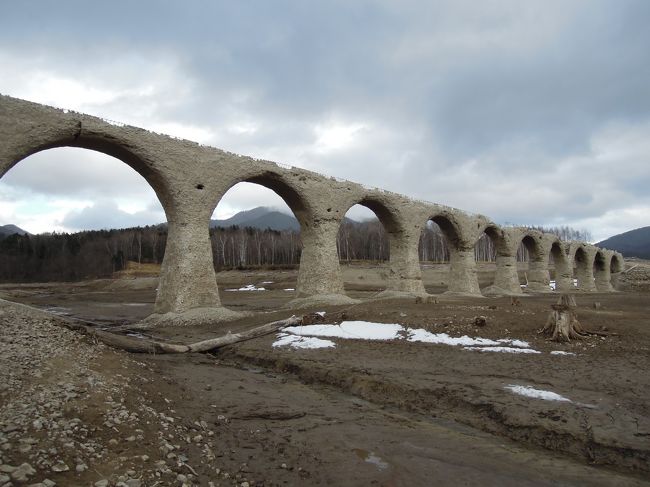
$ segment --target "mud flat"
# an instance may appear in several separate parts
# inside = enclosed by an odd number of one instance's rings
[[[321,324],[343,326],[296,330],[231,346],[215,354],[169,355],[130,355],[93,342],[58,326],[59,317],[4,302],[0,307],[0,450],[1,480],[25,485],[50,480],[59,485],[91,485],[106,479],[108,485],[360,485],[648,485],[650,441],[650,330],[648,294],[626,293],[577,295],[580,321],[589,328],[617,334],[561,345],[550,343],[536,333],[545,320],[554,296],[525,296],[514,306],[509,298],[463,298],[440,296],[436,304],[401,300],[369,301],[352,306],[312,309],[324,313]],[[153,301],[156,282],[135,280],[130,283],[106,281],[64,286],[3,286],[3,296],[76,316],[121,324],[136,321]],[[158,338],[189,342],[287,317],[293,310],[277,310],[291,299],[296,274],[256,272],[221,275],[223,302],[234,309],[257,311],[253,316],[223,325],[188,328],[165,328],[153,331]],[[376,287],[370,275],[349,289],[360,297],[372,296]],[[298,348],[314,339],[334,344],[325,348]],[[352,322],[374,323],[362,328],[345,328]],[[487,326],[475,327],[476,316],[485,316]],[[238,291],[247,286],[265,287],[265,291]],[[388,326],[394,333],[377,337]]]

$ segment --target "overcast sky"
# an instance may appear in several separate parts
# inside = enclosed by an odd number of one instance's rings
[[[650,0],[335,1],[70,1],[5,1],[0,16],[0,93],[76,110],[182,137],[239,153],[269,159],[484,214],[501,223],[567,225],[591,231],[595,241],[650,223]],[[33,232],[127,226],[165,221],[162,209],[145,181],[125,164],[92,151],[62,148],[39,153],[20,162],[0,182],[0,224],[13,223]],[[253,206],[280,204],[271,192],[253,185],[237,185],[216,208],[219,218]]]

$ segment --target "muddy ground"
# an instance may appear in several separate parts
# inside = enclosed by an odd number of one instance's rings
[[[399,324],[457,336],[526,340],[537,353],[519,354],[467,350],[462,347],[424,343],[333,339],[336,348],[311,350],[274,347],[275,334],[233,346],[214,354],[145,356],[115,351],[56,326],[57,318],[8,305],[1,309],[3,347],[0,396],[0,464],[14,468],[26,463],[35,470],[24,483],[51,480],[60,485],[89,485],[106,480],[112,485],[334,485],[646,485],[650,470],[650,295],[642,292],[576,295],[582,326],[611,334],[564,345],[551,343],[538,334],[556,297],[552,295],[525,296],[513,304],[511,298],[465,298],[442,296],[430,303],[401,300],[366,301],[354,306],[320,308],[329,324],[344,319]],[[143,277],[72,284],[0,286],[0,297],[103,324],[133,323],[151,312],[157,279]],[[196,328],[166,328],[152,332],[158,337],[186,343],[310,311],[281,309],[294,295],[295,271],[219,273],[224,306],[258,313],[228,324]],[[386,270],[366,265],[343,270],[349,295],[367,300],[382,289]],[[528,386],[562,395],[571,401],[550,401],[515,395],[507,386]],[[445,269],[425,269],[425,284],[431,293],[441,289]],[[265,287],[266,291],[226,291],[250,284]],[[476,328],[475,317],[486,316],[488,326]],[[59,460],[70,469],[56,472]],[[10,472],[0,473],[19,485]],[[575,355],[551,355],[554,350]]]

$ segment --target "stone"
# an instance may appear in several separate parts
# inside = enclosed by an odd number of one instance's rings
[[[31,465],[27,463],[23,463],[12,472],[11,473],[11,479],[21,482],[25,482],[32,476],[37,472]]]
[[[66,465],[63,461],[59,461],[55,464],[51,468],[52,471],[57,473],[69,471],[69,468],[67,464]]]

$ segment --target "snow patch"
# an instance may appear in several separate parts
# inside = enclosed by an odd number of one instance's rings
[[[511,384],[512,385],[505,386],[505,389],[509,390],[514,393],[522,396],[550,401],[571,402],[571,400],[556,393],[549,391],[542,390],[536,389],[530,386],[523,386]]]
[[[559,351],[551,351],[550,354],[553,355],[560,355],[573,356],[577,355],[573,352]]]
[[[264,281],[261,283],[266,285],[274,283],[274,281]]]
[[[284,333],[302,337],[311,336],[350,339],[375,340],[397,340],[405,338],[410,342],[417,342],[455,346],[461,346],[468,350],[488,351],[497,352],[537,354],[541,352],[530,348],[530,344],[525,341],[513,339],[500,339],[496,340],[478,337],[474,338],[465,335],[460,337],[452,337],[446,333],[433,333],[423,329],[415,329],[396,324],[380,323],[361,321],[344,321],[339,324],[320,324],[288,327],[283,329]],[[325,316],[326,312],[320,311],[315,313],[321,316]]]
[[[250,284],[237,289],[234,288],[230,289],[226,289],[226,291],[263,291],[267,290],[263,287],[257,287],[253,284]]]
[[[338,325],[328,324],[287,327],[283,331],[300,336],[318,336],[351,339],[382,340],[390,340],[399,338],[399,333],[403,331],[403,327],[398,324],[375,323],[362,321],[344,321]]]
[[[320,315],[318,316],[324,317],[326,313],[325,311],[318,311],[314,313],[318,315]]]
[[[472,350],[484,352],[492,352],[513,353],[536,354],[542,353],[540,351],[528,348],[520,348],[497,346],[469,347],[465,346],[464,349],[468,350]]]
[[[293,288],[285,288],[284,291],[295,291],[295,289]]]
[[[277,335],[277,339],[272,346],[275,347],[289,346],[293,348],[300,349],[334,348],[336,345],[333,341],[310,337],[306,337],[281,333]]]
[[[476,346],[480,345],[487,346],[495,346],[499,345],[499,342],[490,339],[480,338],[472,338],[467,336],[457,337],[452,337],[445,333],[432,333],[422,329],[407,329],[408,336],[407,340],[413,342],[419,342],[450,345],[455,346]]]

